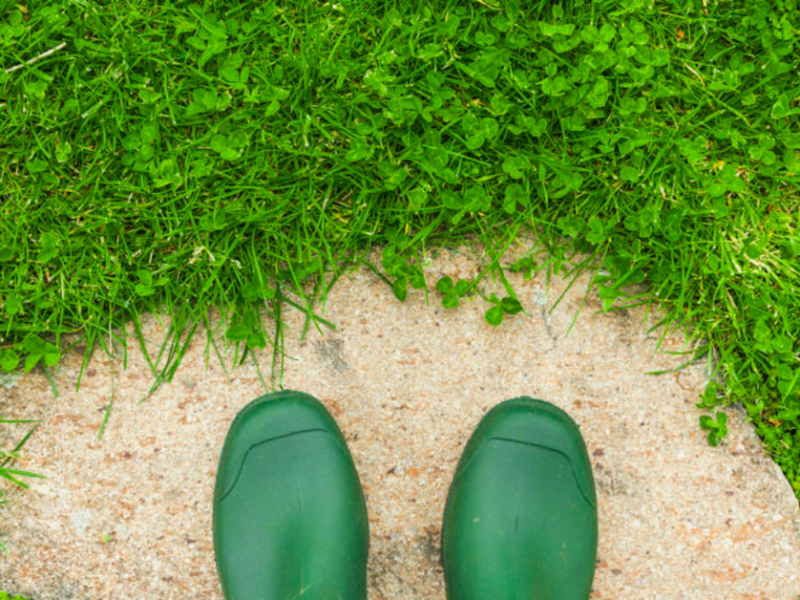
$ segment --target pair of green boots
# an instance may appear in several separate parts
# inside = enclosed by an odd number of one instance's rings
[[[302,392],[284,391],[264,396],[248,404],[233,421],[221,455],[214,497],[214,541],[218,570],[226,600],[367,600],[366,573],[369,534],[366,504],[359,478],[344,438],[333,418],[318,400]],[[597,544],[596,493],[588,454],[578,427],[568,415],[550,403],[523,397],[503,402],[486,414],[466,445],[449,492],[442,529],[442,557],[449,600],[587,600],[594,575]]]

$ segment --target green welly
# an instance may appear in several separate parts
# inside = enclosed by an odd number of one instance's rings
[[[214,543],[218,570],[226,600],[366,600],[366,571],[368,544],[368,524],[365,500],[356,470],[342,434],[332,417],[319,401],[301,392],[285,391],[260,397],[243,409],[231,425],[221,456],[214,497]]]
[[[595,488],[590,463],[584,442],[576,424],[566,413],[549,403],[528,398],[516,398],[502,403],[487,413],[467,443],[450,489],[443,522],[443,562],[449,600],[588,600],[595,569],[598,532]]]

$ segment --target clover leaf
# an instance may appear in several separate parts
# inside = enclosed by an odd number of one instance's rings
[[[772,119],[780,119],[785,117],[790,114],[789,100],[788,96],[785,92],[780,94],[778,98],[772,108],[770,115]]]
[[[39,335],[30,332],[22,341],[22,348],[28,353],[25,360],[25,364],[24,368],[26,373],[31,371],[42,358],[47,366],[53,366],[59,362],[60,358],[60,351],[53,343],[44,341]],[[11,364],[13,357],[9,357],[9,364]]]
[[[45,232],[42,236],[40,242],[41,249],[38,256],[38,260],[42,262],[47,262],[54,258],[59,254],[58,245],[58,238],[53,232]]]
[[[374,148],[369,145],[364,139],[356,139],[351,141],[350,150],[346,153],[345,158],[348,162],[354,162],[364,160],[370,158],[374,152]]]
[[[504,310],[502,306],[498,304],[487,310],[484,316],[487,323],[493,326],[497,327],[502,323],[504,315]]]
[[[36,158],[26,162],[26,168],[31,174],[35,174],[40,173],[46,171],[49,167],[48,162],[40,158]]]
[[[609,89],[610,89],[608,81],[605,77],[599,76],[595,81],[590,92],[587,97],[587,100],[592,107],[597,108],[605,106],[609,95]]]
[[[468,211],[488,211],[491,207],[491,198],[482,185],[469,186],[464,192],[463,197],[464,202],[463,205]]]
[[[499,130],[498,122],[494,119],[488,117],[480,119],[470,112],[465,115],[462,121],[462,127],[467,137],[465,142],[468,148],[472,150],[476,150],[482,146],[486,140],[490,140],[496,136]]]
[[[23,304],[22,298],[19,293],[15,292],[11,292],[7,297],[5,303],[5,311],[9,316],[13,316],[17,314],[21,311]]]
[[[460,298],[466,295],[472,287],[473,281],[466,279],[459,279],[455,284],[450,276],[443,276],[437,283],[436,287],[439,292],[443,294],[442,299],[443,308],[454,308],[458,306],[460,302]]]
[[[490,32],[486,32],[478,31],[475,35],[475,41],[477,45],[485,47],[493,45],[497,40],[497,36]]]
[[[723,412],[718,412],[716,415],[716,420],[710,416],[706,415],[702,415],[699,419],[700,425],[702,429],[709,431],[707,439],[710,446],[717,446],[720,442],[728,433],[727,424],[727,415]]]
[[[540,117],[538,118],[520,113],[515,118],[515,124],[509,126],[509,130],[512,134],[517,135],[526,132],[537,138],[543,134],[547,127],[548,123],[547,119]]]
[[[20,358],[18,354],[13,350],[8,348],[0,352],[0,368],[7,372],[13,371],[19,364]]]
[[[524,175],[523,171],[528,170],[531,166],[529,159],[523,155],[515,155],[511,154],[505,158],[502,165],[502,169],[513,179],[521,179]]]
[[[163,95],[151,89],[147,88],[142,88],[138,93],[140,99],[146,104],[153,104],[159,100]]]
[[[145,269],[140,269],[136,272],[139,282],[133,287],[136,293],[141,296],[149,296],[155,293],[155,288],[166,285],[169,281],[168,278],[162,276],[155,281],[152,274]]]
[[[220,157],[228,161],[233,161],[239,158],[243,154],[243,149],[249,142],[247,136],[239,132],[236,132],[226,135],[217,134],[213,136],[210,143],[211,149],[218,153]]]
[[[505,189],[505,195],[503,205],[504,212],[511,214],[515,212],[517,206],[528,206],[530,201],[530,197],[523,186],[517,183],[509,184]]]

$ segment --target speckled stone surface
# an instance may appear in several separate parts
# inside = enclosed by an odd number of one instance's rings
[[[412,291],[404,305],[396,301],[389,288],[365,267],[335,285],[321,314],[338,328],[320,333],[311,327],[302,342],[303,313],[286,311],[286,363],[282,386],[312,393],[330,409],[347,438],[367,495],[371,529],[370,600],[445,600],[440,561],[440,525],[447,489],[465,441],[485,411],[502,400],[520,395],[544,398],[566,409],[581,426],[593,463],[599,498],[600,544],[594,600],[795,600],[800,594],[800,519],[797,500],[738,409],[730,411],[730,435],[718,449],[709,447],[697,425],[696,398],[703,388],[707,365],[695,364],[679,372],[653,376],[645,372],[677,366],[682,357],[654,351],[661,331],[652,331],[642,308],[603,314],[593,293],[568,336],[564,336],[586,291],[588,276],[578,280],[551,314],[550,309],[567,286],[567,280],[508,276],[526,310],[496,329],[484,323],[485,302],[479,299],[445,311],[434,290],[427,305],[422,291]],[[154,378],[143,356],[131,342],[127,369],[101,351],[94,354],[78,393],[74,390],[81,359],[78,353],[68,355],[55,379],[61,396],[56,400],[42,371],[0,382],[0,414],[44,419],[27,445],[21,467],[48,475],[23,494],[12,490],[10,506],[0,512],[0,533],[11,554],[0,556],[0,588],[39,600],[136,598],[140,600],[221,599],[211,538],[211,501],[219,450],[235,412],[265,390],[253,362],[231,369],[234,353],[219,342],[226,369],[198,331],[173,381],[139,404]],[[440,275],[473,277],[479,268],[471,249],[443,249],[425,270],[431,290]],[[147,317],[145,335],[153,353],[166,331],[155,317]],[[113,398],[113,409],[102,440],[96,439],[105,408]],[[668,334],[661,349],[681,350],[683,338]],[[262,375],[269,377],[270,347],[259,355]]]

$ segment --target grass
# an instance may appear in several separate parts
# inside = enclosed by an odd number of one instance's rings
[[[28,599],[18,595],[12,596],[8,593],[3,591],[0,591],[0,600],[28,600]]]
[[[687,327],[701,355],[713,357],[718,375],[698,401],[709,442],[716,445],[726,434],[725,407],[741,402],[771,455],[800,498],[800,369],[798,365],[800,240],[798,228],[800,11],[796,0],[532,2],[489,0],[277,2],[61,1],[19,3],[0,0],[0,367],[8,371],[55,368],[65,350],[85,343],[84,368],[93,350],[126,343],[123,326],[132,320],[141,349],[140,314],[161,308],[172,315],[172,334],[157,357],[148,356],[156,387],[172,377],[190,338],[215,306],[224,309],[226,338],[240,347],[242,360],[269,352],[273,373],[281,371],[281,310],[304,310],[310,323],[326,325],[313,311],[340,275],[376,246],[384,248],[382,265],[371,265],[403,301],[409,287],[426,287],[420,256],[426,246],[479,238],[490,252],[483,274],[502,274],[502,251],[523,230],[533,229],[549,256],[545,262],[532,255],[509,267],[527,272],[596,269],[595,283],[608,311],[654,301],[666,310],[664,325]],[[510,285],[505,298],[487,297],[486,320],[495,325],[522,309]],[[435,284],[445,306],[455,308],[463,296],[482,289],[479,280]],[[265,316],[278,323],[273,332],[265,330]],[[631,296],[629,283],[646,290]],[[576,264],[575,252],[591,257]]]
[[[20,488],[27,489],[28,485],[23,478],[42,478],[43,476],[28,471],[12,468],[14,462],[20,458],[20,451],[33,433],[38,425],[39,421],[19,419],[4,419],[0,416],[0,426],[5,426],[17,424],[34,424],[11,451],[6,451],[0,448],[0,479],[4,480]],[[2,489],[0,489],[0,508],[7,503],[7,493]],[[0,540],[0,551],[7,551],[5,546]],[[0,591],[0,600],[3,600],[2,593]]]

